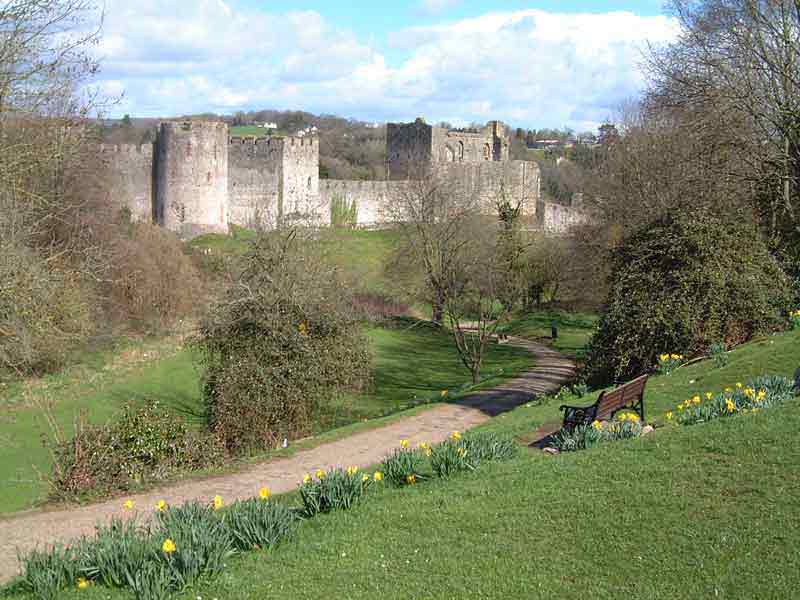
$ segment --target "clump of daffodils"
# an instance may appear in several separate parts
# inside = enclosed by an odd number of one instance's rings
[[[756,379],[747,386],[738,381],[734,385],[725,387],[723,391],[718,393],[709,392],[694,395],[680,403],[672,410],[665,413],[665,419],[670,422],[682,425],[689,425],[738,414],[753,414],[784,401],[792,396],[792,382],[786,378],[765,376]]]
[[[658,373],[668,375],[684,363],[684,354],[665,353],[660,355],[659,354],[657,369]]]
[[[800,308],[789,312],[789,319],[792,324],[793,329],[800,329]]]

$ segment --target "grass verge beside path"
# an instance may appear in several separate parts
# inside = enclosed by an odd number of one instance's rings
[[[230,561],[228,570],[216,579],[186,591],[177,598],[257,599],[266,597],[311,598],[334,596],[353,598],[578,598],[664,600],[706,598],[793,598],[800,587],[800,524],[796,509],[800,501],[800,448],[795,441],[800,422],[800,398],[784,406],[688,427],[669,426],[643,438],[604,445],[597,449],[552,457],[540,452],[524,452],[512,461],[484,466],[471,473],[396,490],[386,487],[351,511],[316,517],[303,523],[295,539],[269,553],[248,553]],[[800,332],[791,332],[756,342],[735,350],[727,367],[714,369],[710,360],[652,380],[645,400],[652,411],[660,412],[683,400],[688,393],[710,390],[763,373],[790,375],[800,362]],[[530,427],[557,407],[546,405],[520,408],[481,427],[511,433]],[[63,598],[129,598],[122,592],[94,587],[84,591],[70,590]]]
[[[503,328],[501,332],[511,335],[515,335],[544,343],[568,357],[580,361],[584,355],[586,346],[595,330],[598,319],[596,315],[584,313],[570,313],[554,310],[546,310],[520,315]],[[555,320],[559,336],[554,341],[551,337],[551,324]]]
[[[470,378],[459,360],[447,333],[421,325],[394,329],[373,328],[366,331],[375,352],[374,389],[363,394],[346,397],[333,402],[314,434],[318,434],[352,423],[393,414],[439,396],[441,390],[450,389],[449,398]],[[103,365],[113,365],[114,359],[106,356],[88,378],[75,378],[73,370],[46,379],[37,393],[44,400],[52,403],[52,412],[57,423],[70,435],[76,416],[83,410],[89,423],[102,423],[113,417],[126,402],[156,399],[197,428],[205,424],[205,414],[199,387],[199,375],[189,349],[173,349],[173,353],[154,353],[155,360],[142,360],[134,369],[106,370]],[[51,434],[41,411],[11,396],[22,392],[16,389],[0,407],[0,514],[7,514],[33,507],[43,499],[47,489],[40,475],[50,471],[51,457],[41,438]],[[489,379],[483,385],[491,385],[530,367],[532,363],[531,356],[522,349],[493,345],[484,372]],[[348,428],[341,435],[353,432]]]

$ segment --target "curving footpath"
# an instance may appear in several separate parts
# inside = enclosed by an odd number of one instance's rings
[[[304,473],[341,466],[355,465],[365,468],[380,461],[404,438],[415,444],[421,442],[436,443],[444,440],[454,430],[462,431],[476,426],[495,416],[527,402],[534,396],[556,389],[574,376],[574,363],[544,345],[520,338],[509,338],[509,343],[527,350],[536,357],[535,367],[515,378],[493,388],[476,393],[454,402],[391,423],[383,427],[355,434],[346,438],[298,452],[290,457],[271,460],[238,473],[199,480],[192,480],[160,489],[130,496],[137,509],[147,512],[161,499],[173,505],[192,500],[208,502],[219,493],[226,503],[256,496],[260,487],[267,484],[274,493],[283,493],[298,487]],[[122,500],[118,498],[106,502],[53,511],[33,511],[0,520],[0,583],[10,580],[20,571],[17,554],[45,544],[62,543],[94,532],[95,523],[108,521],[112,517],[132,513],[122,511]]]

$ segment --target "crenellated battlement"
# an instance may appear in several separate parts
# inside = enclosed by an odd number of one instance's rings
[[[97,147],[98,152],[106,154],[133,155],[142,155],[152,157],[154,149],[152,143],[147,143],[143,144],[99,144]]]
[[[484,127],[457,129],[433,127],[420,118],[413,123],[387,125],[387,181],[336,181],[319,179],[320,139],[314,136],[231,136],[226,123],[206,121],[172,121],[161,123],[155,144],[102,144],[97,151],[111,174],[109,192],[120,203],[128,206],[137,220],[152,220],[187,237],[210,231],[226,231],[229,224],[270,228],[293,222],[324,224],[329,222],[333,200],[345,200],[358,207],[358,226],[382,226],[392,206],[406,190],[410,180],[419,177],[443,177],[457,193],[493,210],[499,192],[521,203],[526,224],[537,220],[546,231],[562,231],[581,221],[584,212],[573,207],[545,206],[540,201],[540,174],[537,164],[510,160],[508,130],[500,121],[491,121]]]

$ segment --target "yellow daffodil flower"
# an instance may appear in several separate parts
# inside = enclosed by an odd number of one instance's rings
[[[162,543],[162,551],[167,554],[170,554],[176,552],[177,548],[173,540],[168,538]]]
[[[259,497],[263,500],[267,500],[271,497],[271,493],[270,489],[266,486],[260,488],[259,493]]]
[[[365,483],[369,481],[370,480],[370,476],[366,473],[362,475],[362,483]]]
[[[79,577],[77,580],[76,585],[78,589],[85,589],[89,587],[90,583],[88,580],[83,577]]]
[[[317,470],[315,474],[318,480],[319,478],[320,480],[325,478],[325,471],[321,468]]]
[[[726,408],[729,413],[730,413],[734,412],[735,408],[735,404],[732,400],[728,399],[726,401]]]
[[[409,441],[406,439],[404,439],[400,441],[400,444],[401,448],[406,449],[409,447]]]
[[[597,420],[596,420],[590,425],[596,430],[601,430],[602,428],[603,427],[601,422]]]
[[[673,416],[673,412],[671,411],[670,411],[665,414],[667,420],[672,420]]]
[[[221,496],[220,495],[216,495],[213,499],[213,506],[215,510],[220,510],[223,506],[223,500]]]
[[[346,469],[348,476],[353,476],[357,473],[358,469],[359,468],[355,466],[351,466]]]
[[[456,440],[456,441],[461,439],[462,435],[459,431],[453,431],[450,436],[452,440]]]
[[[124,510],[129,510],[133,509],[134,505],[134,502],[129,499],[124,501],[123,506]]]
[[[157,502],[156,506],[156,510],[160,511],[158,512],[164,512],[162,511],[166,510],[167,506],[166,502],[162,499]]]
[[[303,477],[303,484],[307,484],[311,482],[311,478],[312,479],[310,474],[306,473]]]
[[[415,474],[411,474],[406,477],[406,480],[409,485],[415,485],[417,480]]]
[[[383,475],[380,471],[376,471],[373,475],[373,480],[377,482],[379,482],[383,479]]]

